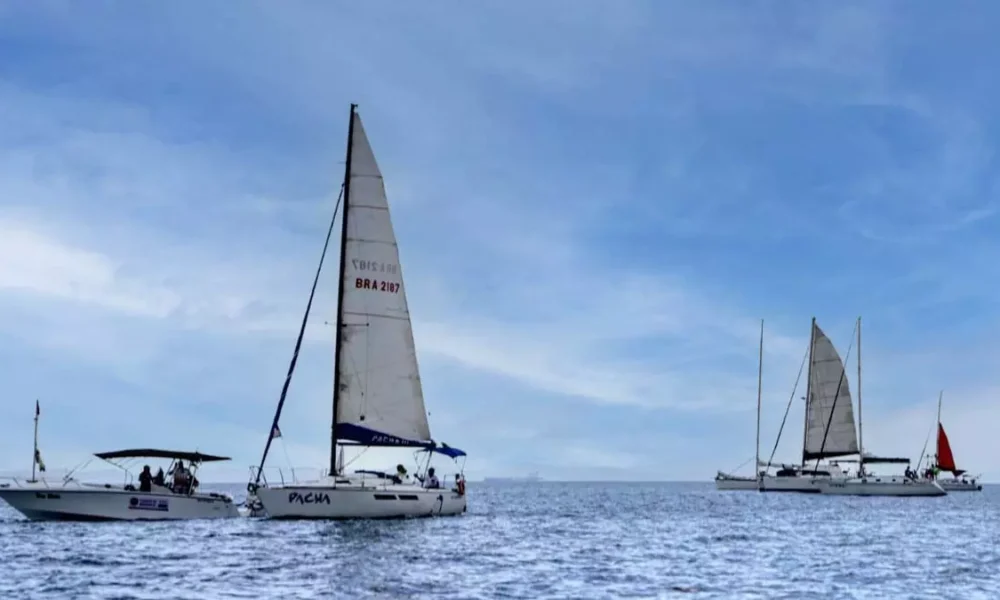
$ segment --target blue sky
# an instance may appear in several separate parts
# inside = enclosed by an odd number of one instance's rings
[[[813,315],[845,355],[856,316],[863,315],[865,447],[879,453],[917,456],[933,420],[938,389],[946,389],[944,416],[959,463],[1000,480],[996,370],[1000,241],[997,217],[998,52],[983,4],[974,15],[936,3],[612,2],[555,0],[537,5],[521,2],[361,3],[245,2],[237,12],[225,2],[126,3],[16,2],[0,5],[0,377],[0,471],[30,466],[32,400],[42,402],[42,449],[50,466],[70,466],[94,451],[130,446],[196,447],[235,458],[216,477],[239,481],[262,448],[341,177],[349,102],[357,102],[385,177],[399,242],[434,437],[470,451],[469,476],[540,471],[552,479],[706,479],[753,456],[758,319],[766,319],[763,444],[770,448],[806,347]],[[327,272],[289,398],[274,463],[318,468],[326,462],[330,404],[334,277]],[[796,402],[778,458],[796,458],[801,450],[802,402]]]

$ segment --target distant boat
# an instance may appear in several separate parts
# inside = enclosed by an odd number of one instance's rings
[[[491,483],[529,482],[539,482],[543,480],[536,471],[525,476],[515,477],[488,477],[484,478],[484,482]]]
[[[957,468],[948,437],[941,423],[941,404],[943,396],[943,392],[939,395],[937,429],[937,441],[936,462],[932,467],[935,478],[940,486],[948,492],[957,491],[982,491],[982,485],[974,478],[965,478],[966,470]],[[938,471],[950,471],[953,475],[953,479],[942,479],[937,477]]]

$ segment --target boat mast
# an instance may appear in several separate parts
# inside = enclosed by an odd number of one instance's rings
[[[937,466],[939,460],[939,456],[940,450],[939,446],[941,423],[941,410],[943,394],[943,389],[939,393],[938,409],[937,414],[937,424],[935,452],[935,458],[933,466]]]
[[[859,316],[857,320],[857,372],[858,388],[857,392],[858,398],[858,418],[859,446],[859,467],[861,476],[864,476],[863,430],[862,403],[862,372],[861,349],[861,317]]]
[[[39,459],[38,440],[38,429],[40,414],[40,407],[39,402],[36,398],[36,409],[34,419],[34,437],[32,463],[32,472],[31,481],[32,483],[36,482],[36,466],[38,466]]]
[[[811,321],[810,340],[808,354],[807,385],[806,392],[806,399],[803,440],[803,450],[802,467],[804,470],[806,463],[807,445],[809,425],[809,414],[811,395],[811,373],[813,365],[813,350],[815,339],[816,318],[814,316]]]
[[[339,269],[338,276],[337,309],[334,358],[334,371],[333,388],[329,474],[334,476],[337,472],[337,411],[340,383],[340,371],[339,366],[342,348],[344,281],[346,265],[346,250],[348,231],[348,222],[350,211],[350,191],[352,160],[352,152],[354,129],[354,121],[357,104],[351,104],[347,144],[343,190],[343,203]]]
[[[758,482],[758,489],[760,489],[760,483],[762,479],[760,472],[760,429],[761,407],[762,383],[763,340],[764,322],[762,318],[761,325],[759,352],[758,379],[757,402],[756,444],[755,461],[754,469],[756,478]]]

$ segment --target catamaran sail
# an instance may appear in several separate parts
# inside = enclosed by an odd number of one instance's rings
[[[359,115],[352,104],[344,184],[339,279],[329,477],[319,482],[292,486],[258,487],[255,494],[270,517],[332,518],[416,516],[464,513],[466,506],[464,483],[452,490],[401,484],[390,476],[369,472],[347,477],[338,467],[336,456],[339,444],[353,444],[369,447],[408,447],[458,458],[466,453],[433,440],[425,407],[400,258],[382,177]]]
[[[812,460],[859,454],[859,447],[851,395],[843,361],[830,340],[814,320],[813,325],[813,341],[808,383],[803,463]]]

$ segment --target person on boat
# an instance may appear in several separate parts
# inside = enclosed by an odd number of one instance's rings
[[[455,481],[456,485],[454,491],[460,495],[464,495],[465,491],[465,482],[464,478],[461,473],[455,473]]]
[[[432,467],[428,469],[426,478],[423,481],[423,487],[427,489],[435,489],[440,488],[440,483],[435,473],[435,469]]]
[[[409,476],[405,467],[401,464],[397,464],[396,470],[396,474],[391,477],[392,481],[397,484],[402,484],[408,481]]]
[[[153,476],[150,470],[150,465],[145,465],[139,476],[139,484],[140,482],[139,491],[142,492],[151,492],[152,488]]]
[[[153,484],[161,487],[165,487],[165,476],[162,467],[159,467],[157,472],[153,478]]]
[[[173,492],[182,494],[187,492],[187,489],[190,482],[190,475],[181,460],[178,460],[172,471],[173,479]]]

